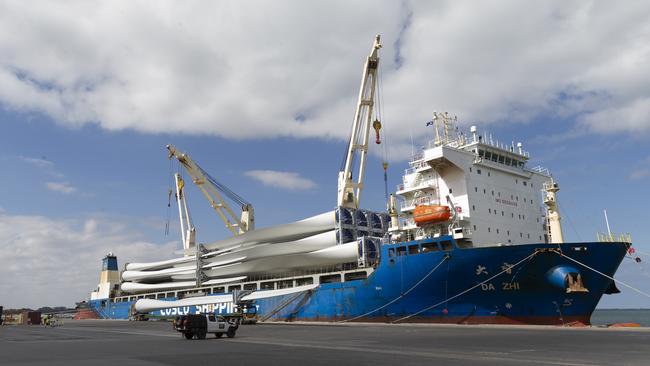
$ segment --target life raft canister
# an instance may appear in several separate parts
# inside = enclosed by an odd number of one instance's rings
[[[416,225],[420,226],[425,224],[429,224],[448,221],[451,217],[451,211],[449,206],[443,205],[420,205],[415,207],[413,215]]]

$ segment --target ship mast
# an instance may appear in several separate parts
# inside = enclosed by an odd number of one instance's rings
[[[561,218],[559,214],[557,205],[556,194],[559,190],[558,184],[552,179],[548,182],[544,183],[543,187],[544,195],[544,203],[547,207],[548,231],[550,242],[556,244],[564,243],[561,223]]]
[[[369,55],[364,66],[351,136],[348,145],[348,149],[343,170],[339,172],[338,181],[338,206],[358,209],[362,189],[368,148],[369,134],[371,123],[377,79],[377,71],[379,62],[378,51],[381,47],[379,34],[377,35]],[[356,182],[353,182],[353,166],[356,162]],[[360,155],[357,162],[355,158],[358,151]]]

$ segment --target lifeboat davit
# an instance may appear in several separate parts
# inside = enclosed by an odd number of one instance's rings
[[[415,207],[414,213],[413,215],[416,225],[421,226],[427,224],[431,224],[448,221],[451,217],[451,211],[449,206],[443,205],[420,205]]]

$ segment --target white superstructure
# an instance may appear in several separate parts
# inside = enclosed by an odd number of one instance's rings
[[[502,144],[493,140],[491,136],[481,136],[476,131],[476,127],[472,125],[469,137],[459,132],[452,118],[447,114],[434,114],[434,120],[427,124],[434,127],[435,137],[411,161],[396,192],[399,197],[400,228],[393,228],[394,240],[415,239],[451,234],[466,246],[486,246],[537,243],[550,241],[547,229],[545,201],[552,194],[553,212],[557,214],[554,197],[557,187],[547,170],[540,168],[528,168],[529,153],[523,150],[521,143]],[[450,220],[424,225],[416,223],[413,214],[416,206],[451,206],[452,216]],[[555,238],[561,243],[561,229],[558,215]],[[542,190],[550,185],[554,187],[552,192]]]

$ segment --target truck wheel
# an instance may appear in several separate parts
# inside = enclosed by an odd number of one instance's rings
[[[221,338],[223,335],[223,333],[215,333],[215,337],[217,338]]]
[[[186,332],[185,334],[184,332],[184,336],[187,340],[191,340],[193,337],[193,333],[189,332]]]
[[[236,332],[234,328],[229,328],[227,332],[226,333],[226,334],[228,338],[232,338],[236,336],[235,335]]]

